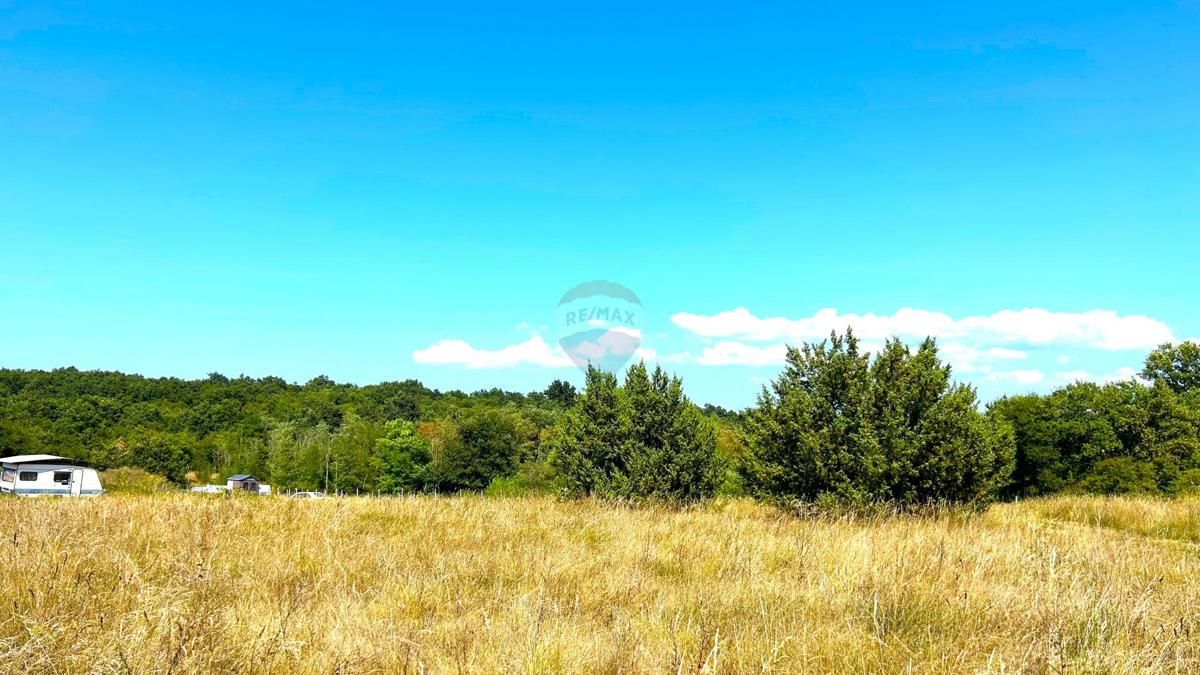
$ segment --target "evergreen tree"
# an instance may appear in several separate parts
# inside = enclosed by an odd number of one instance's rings
[[[713,495],[721,469],[716,457],[716,439],[714,429],[683,394],[681,380],[669,376],[659,367],[650,375],[643,362],[630,367],[623,387],[617,387],[615,375],[589,368],[586,389],[561,424],[553,461],[573,493],[626,498],[651,498],[673,501],[691,501]]]
[[[624,385],[624,408],[628,416],[628,436],[623,447],[628,471],[627,496],[655,498],[672,501],[692,501],[712,496],[721,472],[716,457],[716,441],[715,430],[683,394],[681,379],[669,376],[658,366],[650,375],[642,362],[629,368]]]
[[[551,461],[564,480],[570,492],[578,494],[611,494],[626,492],[626,466],[623,445],[627,436],[625,428],[627,421],[621,412],[620,393],[615,375],[589,366],[584,390],[551,437]]]
[[[860,351],[852,331],[843,336],[833,334],[829,341],[788,350],[785,371],[762,393],[749,425],[751,459],[747,467],[747,480],[758,493],[780,498],[809,500],[826,499],[857,503],[881,501],[910,504],[938,501],[979,502],[990,500],[1005,485],[1012,468],[1013,441],[1011,429],[1002,420],[979,413],[972,388],[950,384],[950,369],[938,360],[936,344],[928,339],[914,352],[897,340],[890,340],[872,361]]]
[[[845,337],[834,335],[830,341],[787,350],[785,370],[760,394],[758,406],[748,420],[751,460],[746,468],[748,481],[755,490],[764,494],[811,499],[828,493],[844,500],[859,501],[872,498],[886,468],[870,424],[869,409],[871,403],[869,357],[859,353],[856,338],[849,332]]]
[[[570,383],[560,379],[556,379],[544,390],[543,394],[546,398],[563,407],[569,407],[573,405],[578,394],[576,388]]]

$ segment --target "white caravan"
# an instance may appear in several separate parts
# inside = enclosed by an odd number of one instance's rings
[[[80,465],[68,458],[51,455],[20,455],[0,459],[0,493],[31,496],[48,495],[75,496],[94,496],[104,493],[98,474],[94,469]]]

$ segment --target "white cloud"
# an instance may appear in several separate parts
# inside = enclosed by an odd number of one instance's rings
[[[657,353],[654,349],[645,347],[638,347],[634,353],[634,359],[644,361],[648,363],[657,361],[658,357]]]
[[[880,340],[893,336],[905,337],[970,338],[987,342],[1034,344],[1062,344],[1081,345],[1104,350],[1120,350],[1152,347],[1172,339],[1172,333],[1165,323],[1143,315],[1120,315],[1113,311],[1101,310],[1073,313],[1033,308],[1000,311],[986,316],[969,316],[957,319],[941,312],[904,308],[889,316],[872,314],[840,314],[836,309],[828,308],[820,310],[810,317],[791,319],[781,317],[759,318],[743,307],[707,316],[681,312],[670,317],[673,323],[702,337],[735,338],[752,341],[792,340],[803,341],[826,338],[831,332],[853,328],[861,339]]]
[[[1061,365],[1065,365],[1071,362],[1071,356],[1065,355],[1060,355],[1057,359],[1057,363]]]
[[[860,353],[876,354],[883,348],[882,344],[871,342],[859,342],[858,346]]]
[[[705,347],[702,353],[695,359],[695,363],[708,366],[727,365],[756,366],[779,365],[785,363],[786,346],[782,344],[760,347],[733,341],[720,341],[709,347]]]
[[[1073,371],[1061,371],[1055,373],[1055,377],[1061,381],[1071,383],[1083,381],[1094,381],[1094,377],[1089,371],[1081,370],[1075,370]]]
[[[1025,385],[1035,384],[1041,382],[1045,379],[1045,375],[1041,371],[1035,370],[1011,370],[1013,371],[995,372],[988,375],[988,379],[995,382],[1008,381],[1012,381],[1018,384]]]
[[[1118,369],[1115,373],[1109,375],[1103,378],[1102,383],[1107,384],[1131,380],[1137,377],[1138,373],[1132,367],[1123,367]]]
[[[781,343],[764,346],[759,346],[738,341],[724,340],[706,346],[698,356],[685,352],[664,356],[661,361],[669,363],[691,363],[707,366],[737,365],[742,366],[763,366],[782,365],[785,361],[787,344]],[[942,355],[956,369],[963,372],[991,372],[992,366],[987,363],[1000,360],[1021,360],[1027,357],[1027,352],[1005,348],[989,348],[983,349],[967,346],[954,341],[941,345]],[[860,343],[860,353],[877,353],[883,345],[869,343]]]
[[[941,355],[957,372],[988,372],[992,370],[991,362],[1002,360],[1022,360],[1028,357],[1027,352],[1008,348],[986,348],[982,349],[955,342],[947,342],[939,346]]]
[[[1004,348],[991,348],[981,351],[984,357],[995,359],[1010,360],[1024,360],[1028,355],[1026,351]]]
[[[564,367],[573,365],[572,361],[557,347],[551,348],[540,335],[534,335],[524,342],[494,350],[476,348],[465,341],[452,339],[442,340],[425,349],[413,351],[412,357],[415,362],[423,364],[442,365],[459,365],[474,369],[510,367],[520,365],[534,365],[546,367]]]
[[[1103,376],[1098,376],[1086,370],[1061,371],[1055,373],[1055,377],[1064,382],[1070,383],[1079,382],[1094,382],[1102,384],[1108,384],[1131,380],[1138,377],[1138,372],[1134,369],[1130,367],[1121,367],[1114,372]]]

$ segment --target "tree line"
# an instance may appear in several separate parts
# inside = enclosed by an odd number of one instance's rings
[[[850,331],[821,342],[788,349],[785,366],[750,408],[737,412],[689,401],[679,378],[638,362],[621,377],[592,368],[582,391],[559,379],[539,393],[440,391],[411,380],[359,387],[319,377],[301,385],[274,378],[228,378],[215,373],[202,380],[152,378],[108,372],[0,370],[0,455],[46,453],[75,457],[100,467],[137,466],[180,485],[218,481],[233,473],[252,473],[280,489],[375,493],[482,491],[503,494],[537,491],[616,498],[689,502],[720,494],[749,494],[772,500],[841,503],[985,503],[994,499],[1069,491],[1173,494],[1200,490],[1200,347],[1194,344],[1164,345],[1149,355],[1139,380],[1100,385],[1080,382],[1044,395],[1009,396],[981,407],[973,388],[956,382],[931,338],[913,348],[893,339],[873,355],[863,351]]]

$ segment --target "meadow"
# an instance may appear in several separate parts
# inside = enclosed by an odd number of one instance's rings
[[[561,501],[547,497],[489,498],[478,496],[338,499],[234,498],[176,494],[67,500],[0,499],[0,671],[55,673],[99,672],[334,673],[389,672],[1157,672],[1200,671],[1200,499],[1058,497],[995,505],[983,513],[799,517],[756,502],[719,500],[691,509],[622,506],[596,501]]]

